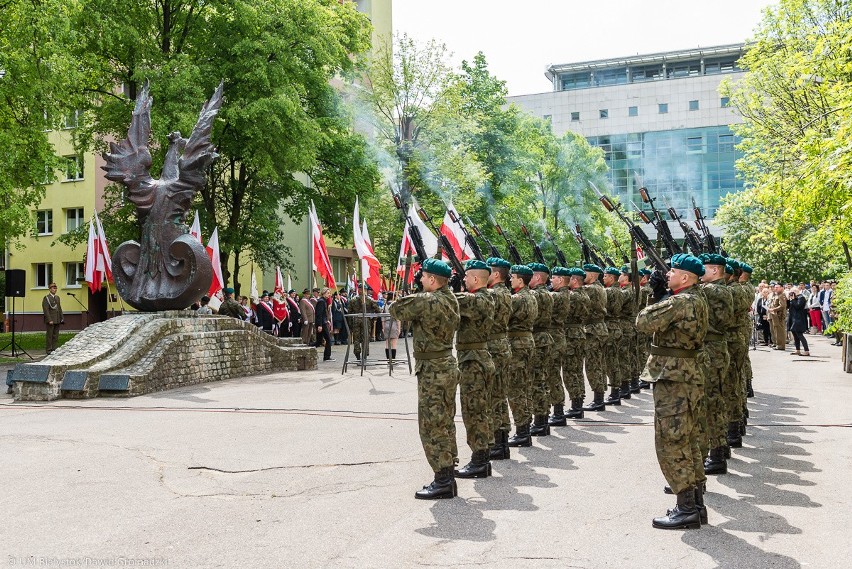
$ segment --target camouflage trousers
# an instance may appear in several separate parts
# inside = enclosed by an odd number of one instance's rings
[[[753,378],[753,374],[750,357],[750,342],[751,338],[749,329],[743,334],[742,341],[744,345],[744,353],[742,370],[741,384],[743,395],[742,401],[744,408],[746,404],[747,388],[748,384]]]
[[[362,327],[362,319],[354,319],[354,322],[350,330],[353,347],[353,351],[356,358],[359,358],[362,351],[362,345],[364,337]],[[370,350],[369,331],[368,333],[366,347],[365,357],[369,356]]]
[[[530,369],[530,362],[534,354],[534,347],[521,347],[512,345],[512,357],[508,371],[507,392],[507,398],[515,425],[529,425],[532,419],[531,384],[532,371]]]
[[[718,448],[726,445],[726,434],[728,423],[727,405],[724,391],[730,358],[726,341],[705,341],[704,349],[709,360],[708,364],[704,366],[705,386],[707,397],[707,447],[712,448]]]
[[[581,338],[566,338],[565,346],[562,352],[561,364],[564,383],[570,399],[583,399],[585,391],[583,376],[583,345],[585,340]]]
[[[552,405],[564,405],[565,401],[565,390],[563,387],[562,362],[562,356],[564,353],[566,342],[564,333],[552,331],[551,335],[553,339],[553,343],[550,350],[548,359],[549,369],[547,377],[548,381],[547,387],[549,402]]]
[[[727,343],[730,359],[729,367],[724,387],[728,418],[728,422],[737,422],[742,420],[745,403],[745,394],[744,371],[745,361],[748,357],[748,346],[742,342],[739,331],[737,331]]]
[[[636,357],[636,329],[632,322],[628,320],[621,321],[622,333],[622,339],[619,348],[618,360],[619,366],[619,377],[622,383],[629,381],[631,379]]]
[[[620,387],[622,380],[620,359],[622,356],[621,351],[623,350],[622,341],[622,330],[616,325],[608,324],[609,335],[604,348],[604,361],[605,371],[608,378],[610,387]]]
[[[459,353],[459,377],[461,412],[466,431],[466,441],[472,451],[480,451],[489,449],[494,442],[491,416],[493,411],[493,404],[492,399],[495,368],[490,355],[486,350]]]
[[[417,376],[418,382],[418,419],[420,439],[427,459],[434,472],[457,465],[458,450],[456,440],[456,430],[454,420],[456,410],[455,399],[459,373],[455,358],[451,356],[446,358],[418,362]]]
[[[635,366],[631,374],[631,379],[639,378],[648,360],[649,354],[650,337],[646,334],[637,331],[636,348],[636,359],[634,363]]]
[[[542,333],[536,332],[534,336],[535,346],[533,359],[524,363],[531,369],[530,376],[530,396],[533,415],[545,415],[549,413],[550,405],[548,392],[550,367],[549,358],[551,357],[552,339],[549,333]]]
[[[703,388],[698,385],[682,382],[659,380],[655,383],[653,392],[655,409],[655,448],[661,471],[675,495],[700,483],[704,477],[703,458],[699,448],[696,418]]]
[[[512,356],[512,349],[506,338],[488,342],[489,349],[495,368],[492,397],[491,431],[501,430],[511,431],[511,423],[509,415],[507,384],[509,367]]]
[[[585,361],[585,374],[590,387],[593,392],[604,392],[606,389],[606,378],[604,365],[604,348],[606,341],[606,337],[587,334],[583,348],[583,354]]]
[[[696,442],[698,449],[698,454],[701,458],[701,468],[696,470],[696,478],[697,482],[702,483],[706,481],[706,477],[703,467],[703,459],[708,455],[709,447],[707,413],[708,404],[706,384],[702,383],[698,387],[700,397],[699,398],[695,414]]]

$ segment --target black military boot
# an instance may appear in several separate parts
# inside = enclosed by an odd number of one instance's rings
[[[708,457],[704,460],[704,469],[705,475],[710,475],[727,474],[727,462],[725,456],[725,452],[723,447],[717,447],[710,450]]]
[[[752,383],[752,379],[747,379],[747,398],[753,398],[755,395],[753,389]]]
[[[664,493],[667,494],[673,494],[673,492],[670,486],[669,485],[665,485],[664,488]]]
[[[583,418],[584,416],[582,402],[582,398],[576,398],[571,400],[571,409],[564,415],[568,418]]]
[[[460,469],[455,471],[455,477],[460,478],[485,478],[491,476],[491,465],[489,459],[489,450],[483,450],[481,451],[474,451],[470,462]]]
[[[730,448],[742,448],[742,437],[740,433],[740,425],[739,420],[735,422],[730,422],[729,425],[727,435],[727,443]]]
[[[606,405],[613,405],[620,406],[621,402],[620,387],[612,387],[610,393],[605,402]]]
[[[672,509],[667,511],[667,515],[662,517],[654,518],[652,524],[654,528],[663,529],[695,529],[700,528],[700,517],[698,509],[696,505],[695,487],[691,487],[677,494],[677,505]]]
[[[529,432],[530,435],[535,436],[546,436],[550,435],[550,428],[548,424],[548,415],[535,415],[533,425]]]
[[[457,496],[457,486],[454,477],[454,471],[453,467],[446,467],[435,473],[434,481],[415,493],[415,498],[424,500],[445,499]]]
[[[709,525],[708,517],[707,509],[705,505],[703,496],[705,491],[702,484],[695,487],[695,497],[696,507],[698,511],[701,525]]]
[[[553,408],[553,412],[552,416],[548,419],[548,425],[553,426],[566,426],[567,424],[566,417],[564,413],[564,405],[560,404],[554,404]]]
[[[641,392],[642,387],[638,378],[630,380],[630,389],[631,393],[637,393]]]
[[[606,405],[604,401],[604,391],[594,392],[594,397],[593,402],[586,406],[581,409],[584,411],[601,411],[605,410]]]
[[[627,399],[627,400],[631,399],[631,392],[629,380],[624,382],[622,382],[620,389],[620,395],[621,399]]]
[[[720,448],[724,449],[723,450],[724,456],[727,460],[731,458],[731,452],[730,448],[727,444]]]
[[[502,429],[494,430],[494,438],[495,442],[490,450],[489,455],[490,460],[502,460],[510,458],[510,452],[508,444],[508,433]]]
[[[532,442],[530,434],[530,424],[520,425],[516,426],[516,434],[510,438],[507,443],[509,447],[528,447],[532,446]]]
[[[649,382],[642,380],[640,380],[639,383],[640,388],[643,389],[649,389],[651,388],[651,384]]]

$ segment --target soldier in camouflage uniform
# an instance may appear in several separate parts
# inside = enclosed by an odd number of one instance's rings
[[[418,381],[418,417],[420,438],[428,461],[435,474],[433,482],[414,494],[417,499],[451,498],[457,495],[454,468],[457,455],[456,432],[454,421],[455,411],[455,396],[459,373],[456,359],[452,354],[453,338],[460,322],[458,302],[446,284],[452,272],[448,264],[434,259],[426,259],[422,265],[422,292],[399,299],[389,308],[393,318],[411,322],[413,326],[413,342],[416,374]]]
[[[624,298],[618,285],[619,269],[612,267],[606,267],[603,278],[606,295],[607,316],[606,321],[608,336],[604,351],[604,358],[606,373],[608,377],[611,391],[605,402],[608,405],[621,406],[620,393],[622,378],[622,368],[619,360],[623,357],[621,314],[623,308]]]
[[[375,300],[364,292],[362,287],[358,294],[354,296],[349,300],[348,307],[348,314],[355,315],[364,313],[364,303],[366,303],[366,313],[378,313],[382,311]],[[361,356],[364,336],[363,330],[364,326],[364,319],[357,317],[353,317],[346,322],[350,327],[350,334],[355,358],[360,360]],[[371,332],[372,328],[372,319],[366,319],[367,333],[366,352],[363,354],[365,358],[369,357]]]
[[[550,368],[547,376],[549,400],[553,407],[553,413],[548,422],[549,426],[567,426],[564,410],[565,398],[565,388],[563,388],[563,377],[567,388],[567,376],[561,375],[562,361],[566,348],[565,324],[570,310],[570,291],[568,285],[569,277],[567,268],[561,267],[554,267],[551,274],[551,279],[553,290],[551,294],[553,301],[550,332],[553,342],[549,355]]]
[[[489,291],[494,300],[495,307],[488,339],[488,346],[495,368],[494,388],[492,395],[492,428],[494,440],[490,455],[491,460],[501,460],[510,458],[510,448],[508,444],[508,433],[512,429],[509,415],[507,383],[509,379],[509,366],[512,356],[511,346],[507,335],[510,316],[512,309],[512,296],[507,286],[507,281],[511,264],[502,258],[492,257],[485,262],[492,268],[488,283]]]
[[[466,263],[464,281],[467,292],[460,292],[455,295],[459,305],[460,322],[456,338],[456,346],[459,370],[460,396],[462,415],[465,426],[468,446],[473,450],[470,463],[455,472],[455,476],[461,478],[485,478],[491,475],[489,451],[494,441],[491,419],[493,383],[495,368],[487,346],[495,305],[494,299],[486,288],[491,269],[484,261],[471,260]]]
[[[690,255],[679,254],[672,257],[672,267],[667,276],[670,296],[642,310],[637,317],[637,329],[653,336],[649,359],[642,378],[654,383],[655,425],[655,444],[659,465],[670,487],[677,496],[677,505],[666,515],[653,520],[653,527],[667,529],[700,528],[703,497],[697,483],[703,475],[703,462],[698,445],[695,414],[701,394],[702,373],[697,355],[702,346],[707,328],[708,310],[706,302],[695,293],[696,285],[704,270],[700,260]]]
[[[620,392],[621,399],[631,399],[632,392],[630,382],[632,370],[636,367],[636,352],[637,334],[635,326],[635,319],[638,313],[636,295],[631,277],[631,270],[629,265],[623,265],[620,269],[620,274],[618,278],[618,284],[623,297],[622,307],[618,321],[621,327],[622,335],[619,357],[620,379],[621,379]]]
[[[537,315],[537,303],[534,295],[528,286],[534,272],[526,265],[512,265],[510,283],[513,291],[512,300],[512,309],[508,327],[508,335],[511,345],[512,353],[507,384],[508,400],[516,428],[516,434],[508,440],[509,446],[531,446],[530,424],[532,414],[531,391],[532,372],[530,364],[533,358],[535,346],[533,336],[533,328]]]
[[[748,342],[751,334],[752,324],[749,314],[754,298],[750,289],[740,284],[737,277],[739,270],[739,263],[733,259],[728,259],[727,263],[731,268],[732,279],[729,285],[733,298],[733,324],[727,337],[730,362],[728,375],[729,382],[726,393],[728,416],[728,426],[727,441],[729,447],[738,448],[742,447],[742,432],[744,428],[745,387],[744,376],[745,362],[748,357]],[[786,301],[782,296],[781,301],[786,311]]]
[[[587,274],[579,268],[567,268],[568,286],[560,291],[567,292],[569,299],[569,312],[564,322],[566,342],[562,357],[562,367],[565,384],[571,403],[571,409],[565,415],[569,418],[583,418],[583,401],[585,390],[583,373],[584,357],[584,347],[586,340],[584,325],[588,322],[591,309],[591,302],[583,285]]]
[[[550,334],[553,297],[546,287],[551,272],[546,265],[538,263],[531,263],[527,265],[533,270],[533,277],[529,285],[535,297],[537,305],[537,316],[534,323],[533,333],[535,346],[535,357],[527,363],[532,369],[531,394],[534,419],[530,434],[534,436],[546,436],[550,434],[548,422],[550,407],[550,400],[548,390],[550,380],[548,376],[551,370],[552,348],[553,340]]]
[[[725,334],[733,323],[733,294],[726,284],[725,273],[725,258],[720,255],[702,255],[705,271],[701,279],[709,310],[708,328],[704,346],[707,362],[704,369],[705,387],[707,398],[707,444],[710,450],[704,464],[705,474],[711,475],[727,473],[726,450],[727,412],[725,396],[725,386],[730,358]]]
[[[647,361],[649,354],[650,336],[636,329],[637,343],[636,348],[637,354],[636,365],[631,374],[631,391],[638,387],[638,390],[650,388],[650,384],[639,378]],[[652,293],[648,281],[652,271],[646,269],[640,269],[641,276],[638,309],[640,311],[648,305],[649,299]]]
[[[584,290],[590,301],[589,308],[589,316],[584,328],[585,338],[584,348],[585,372],[589,385],[594,395],[594,401],[582,409],[585,411],[601,411],[605,410],[604,396],[606,387],[606,380],[604,358],[604,350],[609,333],[605,320],[607,313],[607,293],[598,279],[604,270],[595,264],[586,264],[582,267],[586,274]]]
[[[756,289],[750,281],[753,269],[750,265],[744,262],[740,262],[741,270],[740,283],[748,292],[749,296],[754,299],[756,295]],[[747,355],[745,362],[746,398],[754,397],[754,393],[752,385],[753,375],[750,358],[750,350],[746,350]],[[753,326],[753,314],[748,315],[750,326]],[[747,343],[750,344],[751,339],[749,334],[747,338]]]

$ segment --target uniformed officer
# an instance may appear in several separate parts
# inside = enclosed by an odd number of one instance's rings
[[[631,399],[632,390],[630,385],[631,373],[636,364],[636,352],[637,334],[635,326],[635,319],[638,313],[637,304],[637,297],[633,285],[633,281],[631,277],[631,269],[629,265],[623,265],[620,269],[620,274],[618,278],[618,284],[623,298],[622,307],[618,320],[622,333],[622,339],[619,349],[619,365],[621,382],[620,389],[620,399]]]
[[[525,265],[512,265],[510,283],[513,292],[512,299],[512,310],[509,322],[508,333],[512,351],[507,389],[509,403],[516,428],[516,434],[508,440],[509,446],[531,446],[530,424],[532,415],[531,390],[532,373],[530,363],[534,355],[535,344],[533,337],[533,327],[538,313],[536,299],[528,285],[533,276],[533,271]]]
[[[491,475],[489,451],[494,441],[491,418],[493,382],[495,370],[487,344],[495,308],[495,301],[486,288],[491,269],[484,261],[470,260],[466,263],[464,279],[466,292],[455,293],[459,306],[460,323],[456,337],[456,346],[459,370],[460,397],[462,416],[466,431],[467,442],[472,452],[471,462],[455,472],[455,476],[461,478],[485,478]]]
[[[607,340],[604,350],[604,356],[605,368],[611,390],[605,402],[608,405],[621,406],[620,392],[622,380],[621,374],[622,370],[620,360],[623,356],[621,314],[623,308],[624,298],[618,285],[618,279],[620,275],[619,269],[612,267],[607,267],[604,271],[603,279],[606,296],[607,315],[605,320],[608,332]]]
[[[745,293],[753,299],[756,297],[756,289],[750,280],[754,269],[748,264],[744,262],[740,262],[741,271],[740,281],[741,285],[747,292]],[[746,394],[747,398],[755,397],[752,385],[753,375],[750,359],[750,351],[746,349],[747,356],[745,360],[745,370]],[[750,327],[753,326],[753,314],[746,314]],[[750,343],[750,334],[746,338],[747,343]]]
[[[727,338],[729,352],[731,359],[729,366],[730,388],[726,395],[728,414],[728,446],[732,448],[740,448],[742,444],[742,436],[744,432],[744,411],[746,399],[745,392],[744,370],[748,356],[748,344],[752,328],[752,321],[749,314],[754,298],[751,289],[746,287],[739,282],[740,265],[737,260],[728,258],[727,263],[731,268],[731,279],[729,286],[732,293],[734,314],[730,334]],[[781,294],[781,303],[785,312],[783,322],[786,322],[786,301]],[[782,323],[782,329],[786,335],[786,326]]]
[[[488,339],[488,348],[495,366],[495,376],[492,397],[492,426],[494,442],[490,455],[491,460],[510,459],[510,448],[508,444],[508,434],[512,428],[509,414],[507,385],[509,380],[509,366],[512,355],[512,349],[507,335],[510,316],[512,311],[512,297],[507,285],[511,263],[499,257],[492,257],[485,260],[492,270],[488,282],[489,291],[494,300],[495,306]]]
[[[566,340],[562,360],[563,376],[571,403],[571,407],[565,417],[572,418],[583,418],[583,401],[585,390],[583,374],[584,370],[584,348],[586,340],[586,335],[584,327],[588,321],[591,310],[591,302],[583,285],[586,277],[585,271],[577,267],[567,269],[568,279],[569,312],[564,324]]]
[[[698,445],[695,414],[701,394],[700,382],[702,378],[698,357],[707,330],[708,310],[706,302],[695,293],[695,286],[704,271],[703,263],[693,255],[679,254],[672,257],[672,267],[667,276],[667,284],[671,294],[666,298],[642,310],[637,317],[637,329],[653,336],[649,359],[642,378],[654,383],[655,425],[655,446],[660,467],[671,489],[677,496],[677,505],[664,516],[653,519],[653,527],[665,529],[699,528],[701,523],[699,508],[703,508],[703,497],[697,483],[703,475],[703,462]]]
[[[365,319],[356,316],[346,321],[349,326],[354,355],[355,359],[361,360],[362,348],[365,348],[364,358],[369,357],[372,322],[370,318]],[[359,292],[349,300],[348,307],[348,313],[354,315],[366,313],[379,313],[381,310],[377,303],[370,295],[366,293],[362,287]],[[366,337],[364,331],[366,321]],[[366,309],[363,307],[366,302]]]
[[[599,279],[604,270],[596,264],[584,264],[583,269],[586,274],[584,285],[584,290],[590,301],[589,316],[584,329],[585,334],[584,353],[586,378],[594,395],[593,402],[583,408],[584,411],[605,411],[605,403],[604,398],[606,386],[606,380],[604,358],[604,350],[608,336],[608,330],[605,320],[607,313],[607,295]]]
[[[565,393],[567,386],[567,376],[562,376],[562,361],[566,348],[566,334],[565,325],[570,309],[569,269],[562,267],[554,267],[551,273],[553,308],[552,306],[550,333],[553,342],[549,355],[549,371],[547,375],[549,400],[553,408],[553,413],[548,422],[549,426],[566,426],[567,422],[564,411]],[[565,379],[565,387],[562,386]]]
[[[533,274],[529,286],[535,297],[537,306],[537,316],[534,323],[533,334],[535,346],[535,357],[527,364],[532,368],[531,383],[531,389],[533,416],[533,425],[529,433],[534,436],[546,436],[550,434],[549,424],[550,400],[548,391],[550,380],[548,376],[551,371],[552,366],[550,362],[553,356],[552,351],[553,340],[550,334],[553,298],[547,287],[550,271],[546,265],[539,263],[529,263],[528,267],[532,268]]]
[[[649,355],[648,351],[650,343],[650,336],[636,329],[637,345],[636,344],[637,356],[636,365],[631,376],[631,388],[636,387],[640,390],[650,388],[650,383],[640,379],[641,373],[647,361]],[[644,268],[640,270],[640,287],[638,308],[639,312],[647,306],[652,292],[648,283],[651,272],[648,268]]]
[[[428,461],[434,472],[434,481],[415,493],[417,499],[430,499],[451,498],[457,496],[457,488],[454,476],[454,468],[457,455],[456,432],[454,421],[455,411],[455,396],[459,373],[456,359],[452,354],[453,339],[460,320],[458,302],[448,286],[452,271],[447,263],[434,259],[426,259],[422,264],[422,282],[423,291],[400,299],[391,305],[390,312],[393,318],[411,322],[413,326],[413,341],[416,373],[418,381],[418,417],[420,438]]]

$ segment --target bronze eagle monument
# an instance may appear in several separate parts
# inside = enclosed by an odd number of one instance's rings
[[[110,143],[110,152],[104,153],[106,178],[125,185],[127,199],[135,205],[142,228],[141,242],[127,241],[119,246],[112,257],[112,270],[118,292],[128,304],[141,311],[181,310],[187,307],[209,291],[214,270],[205,247],[189,234],[186,216],[196,192],[205,185],[207,169],[218,156],[210,140],[212,125],[222,102],[222,83],[205,104],[189,139],[183,138],[180,132],[171,132],[168,137],[169,143],[159,180],[152,178],[150,171],[152,160],[148,146],[151,129],[150,112],[152,101],[147,80],[136,101],[127,138],[118,143]]]

